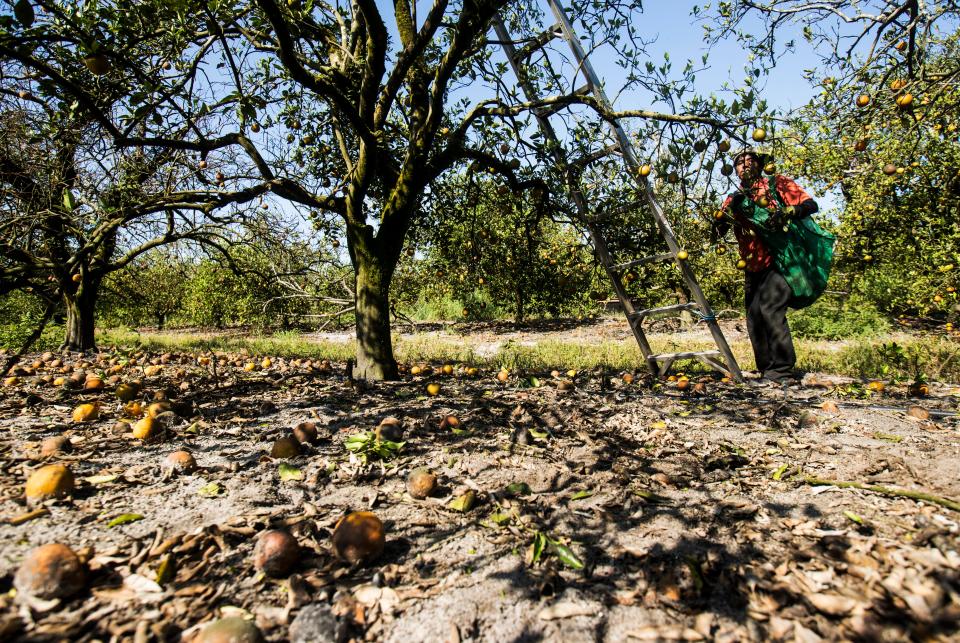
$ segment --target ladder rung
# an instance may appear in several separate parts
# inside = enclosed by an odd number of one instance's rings
[[[649,256],[635,260],[614,265],[612,268],[615,270],[621,270],[656,261],[664,261],[673,259],[674,257],[673,253],[663,253]]]
[[[590,217],[589,222],[592,223],[602,223],[620,215],[625,214],[635,209],[644,205],[644,201],[632,201],[622,206],[595,216]]]
[[[720,356],[721,354],[719,350],[711,350],[707,351],[696,351],[688,352],[668,353],[651,355],[646,359],[659,361],[683,359],[702,357]]]
[[[561,24],[557,23],[537,36],[530,42],[518,50],[514,57],[514,61],[518,66],[526,59],[542,48],[553,39],[562,36]]]
[[[620,147],[619,143],[613,143],[600,150],[587,154],[572,162],[570,165],[583,168],[592,163],[609,155],[619,151]]]
[[[689,303],[671,305],[662,307],[640,310],[635,312],[630,316],[642,318],[652,315],[664,314],[673,312],[696,309],[698,305],[694,302],[687,302]]]

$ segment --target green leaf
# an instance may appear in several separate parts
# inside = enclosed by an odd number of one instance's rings
[[[590,497],[594,495],[593,491],[587,490],[582,490],[573,494],[570,499],[574,501]]]
[[[639,489],[634,489],[632,493],[650,504],[656,504],[663,505],[672,504],[670,499],[659,495],[647,490]]]
[[[543,431],[539,431],[531,428],[532,429],[528,429],[529,434],[535,439],[542,440],[546,439],[549,435],[549,433]]]
[[[510,514],[496,512],[490,515],[490,520],[495,524],[499,526],[505,525],[511,521],[512,517]]]
[[[790,466],[788,464],[784,464],[777,468],[777,469],[773,474],[772,479],[775,481],[780,481],[782,476]]]
[[[226,492],[220,483],[216,482],[211,482],[199,489],[198,494],[204,497],[216,497],[221,495]]]
[[[177,570],[175,560],[172,554],[166,554],[157,569],[155,581],[158,585],[164,586],[173,581],[176,575]]]
[[[69,211],[73,210],[77,207],[77,203],[75,197],[69,189],[64,189],[62,197],[64,207]]]
[[[533,565],[539,562],[542,556],[548,541],[546,537],[543,533],[538,531],[535,536],[531,547],[530,564]]]
[[[14,6],[14,14],[18,22],[25,28],[31,27],[35,19],[35,13],[31,3],[27,0],[19,0]]]
[[[472,509],[476,502],[476,493],[471,490],[458,497],[453,499],[448,505],[449,508],[460,513],[466,513]]]
[[[107,527],[111,528],[117,526],[132,523],[143,519],[144,515],[133,513],[126,513],[118,516],[108,522]]]
[[[575,569],[581,569],[584,567],[584,563],[575,555],[573,551],[566,546],[556,542],[552,542],[552,548],[558,559],[566,566]]]
[[[844,511],[843,513],[845,517],[846,517],[853,522],[859,525],[864,525],[864,521],[862,517],[850,511]]]
[[[506,496],[517,496],[528,495],[532,493],[530,486],[524,482],[516,482],[508,485],[505,489]]]
[[[894,443],[898,443],[902,441],[903,437],[898,435],[879,432],[875,432],[873,436],[877,439]]]
[[[279,466],[279,476],[282,481],[299,481],[303,480],[303,474],[300,469],[287,463],[281,463]]]

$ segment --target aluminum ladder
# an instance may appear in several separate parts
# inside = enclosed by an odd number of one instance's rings
[[[667,252],[622,262],[616,261],[611,254],[581,187],[579,175],[549,118],[563,107],[550,106],[533,111],[544,138],[550,142],[553,161],[562,172],[580,221],[586,229],[597,256],[610,279],[630,327],[652,374],[656,377],[664,376],[676,360],[694,358],[739,382],[743,381],[741,371],[719,326],[715,315],[687,261],[678,257],[682,249],[646,177],[641,175],[637,152],[619,121],[613,120],[607,123],[617,143],[599,154],[619,152],[631,176],[637,180],[645,201],[667,246]],[[524,72],[525,61],[558,36],[568,43],[577,66],[576,73],[583,72],[587,83],[572,93],[583,95],[590,93],[604,109],[612,111],[612,107],[581,43],[559,0],[546,0],[556,20],[554,25],[534,38],[514,41],[499,15],[494,18],[493,25],[499,41],[528,102],[539,103],[541,98]],[[637,310],[622,281],[622,276],[630,269],[647,263],[675,261],[688,290],[691,300],[687,303]],[[716,350],[662,353],[654,354],[641,325],[647,317],[693,310],[709,326]],[[518,42],[526,43],[519,52],[516,47]]]

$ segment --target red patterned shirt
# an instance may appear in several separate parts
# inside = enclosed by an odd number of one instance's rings
[[[746,263],[745,270],[749,272],[761,272],[772,265],[773,257],[756,231],[756,226],[728,208],[734,198],[728,195],[721,209],[731,213],[734,219],[734,233],[737,239],[741,257]],[[774,179],[777,191],[785,206],[796,206],[811,198],[796,182],[784,176],[776,175]],[[760,177],[750,190],[749,196],[755,201],[765,196],[769,202],[768,208],[775,209],[779,206],[769,190],[769,178]]]

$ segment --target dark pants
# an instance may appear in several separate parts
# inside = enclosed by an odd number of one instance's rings
[[[771,267],[761,272],[746,272],[745,301],[747,320],[747,327],[755,357],[757,368],[765,378],[774,379],[793,376],[796,356],[786,316],[787,307],[793,293],[782,275]]]

